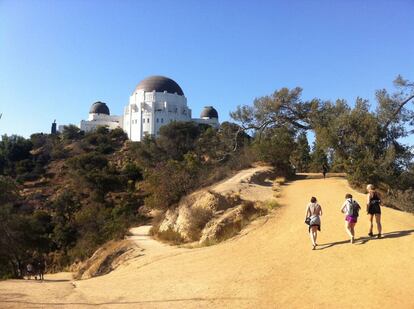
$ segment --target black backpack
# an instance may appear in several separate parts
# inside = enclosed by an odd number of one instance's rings
[[[381,201],[377,195],[378,194],[374,193],[372,198],[371,198],[369,203],[370,207],[379,207],[381,202]]]
[[[350,212],[349,210],[350,216],[354,217],[358,217],[359,215],[360,206],[359,205],[357,201],[353,200],[352,199],[349,203]]]

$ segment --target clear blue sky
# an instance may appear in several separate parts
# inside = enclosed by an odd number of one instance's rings
[[[392,89],[392,81],[398,73],[409,79],[414,80],[414,0],[381,1],[341,0],[331,1],[182,1],[143,1],[87,1],[83,0],[59,1],[0,0],[0,113],[4,114],[0,122],[0,134],[18,134],[28,137],[33,132],[49,132],[51,123],[55,118],[59,124],[78,123],[87,117],[90,105],[97,100],[107,102],[112,114],[120,114],[138,82],[149,75],[165,75],[175,80],[183,89],[194,116],[198,116],[204,105],[213,105],[218,109],[221,121],[230,119],[228,115],[239,104],[251,103],[254,98],[271,93],[281,87],[303,87],[303,99],[317,98],[334,100],[342,97],[352,104],[357,96],[369,99],[374,104],[374,91],[381,88]]]

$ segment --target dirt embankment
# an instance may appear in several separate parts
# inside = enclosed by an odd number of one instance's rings
[[[235,235],[254,218],[264,214],[268,211],[258,203],[273,199],[272,182],[275,174],[271,167],[265,166],[260,166],[241,171],[234,176],[210,187],[199,190],[188,196],[182,199],[177,207],[170,209],[165,213],[159,223],[153,229],[154,234],[159,238],[179,243],[197,242],[201,245],[209,245],[217,243],[229,238]]]
[[[97,250],[89,259],[72,267],[72,271],[74,271],[73,279],[87,279],[107,274],[126,262],[127,261],[143,255],[140,248],[132,242],[128,240],[123,240],[119,241],[110,241]]]

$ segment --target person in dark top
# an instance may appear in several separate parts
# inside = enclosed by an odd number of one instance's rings
[[[326,178],[326,176],[328,169],[326,165],[324,164],[322,167],[322,171],[324,179]]]
[[[368,235],[372,237],[373,235],[373,218],[375,217],[376,222],[378,231],[378,238],[381,238],[382,227],[381,222],[381,198],[380,194],[376,191],[374,185],[370,184],[368,185],[367,186],[367,214],[369,215],[370,223],[370,227]]]

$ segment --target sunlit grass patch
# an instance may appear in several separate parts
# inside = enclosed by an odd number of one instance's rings
[[[269,200],[268,200],[264,202],[263,201],[263,206],[268,209],[273,210],[279,208],[281,206],[279,202],[273,199]]]
[[[286,178],[284,177],[278,177],[273,181],[276,183],[280,185],[281,185],[285,184],[286,180]]]

